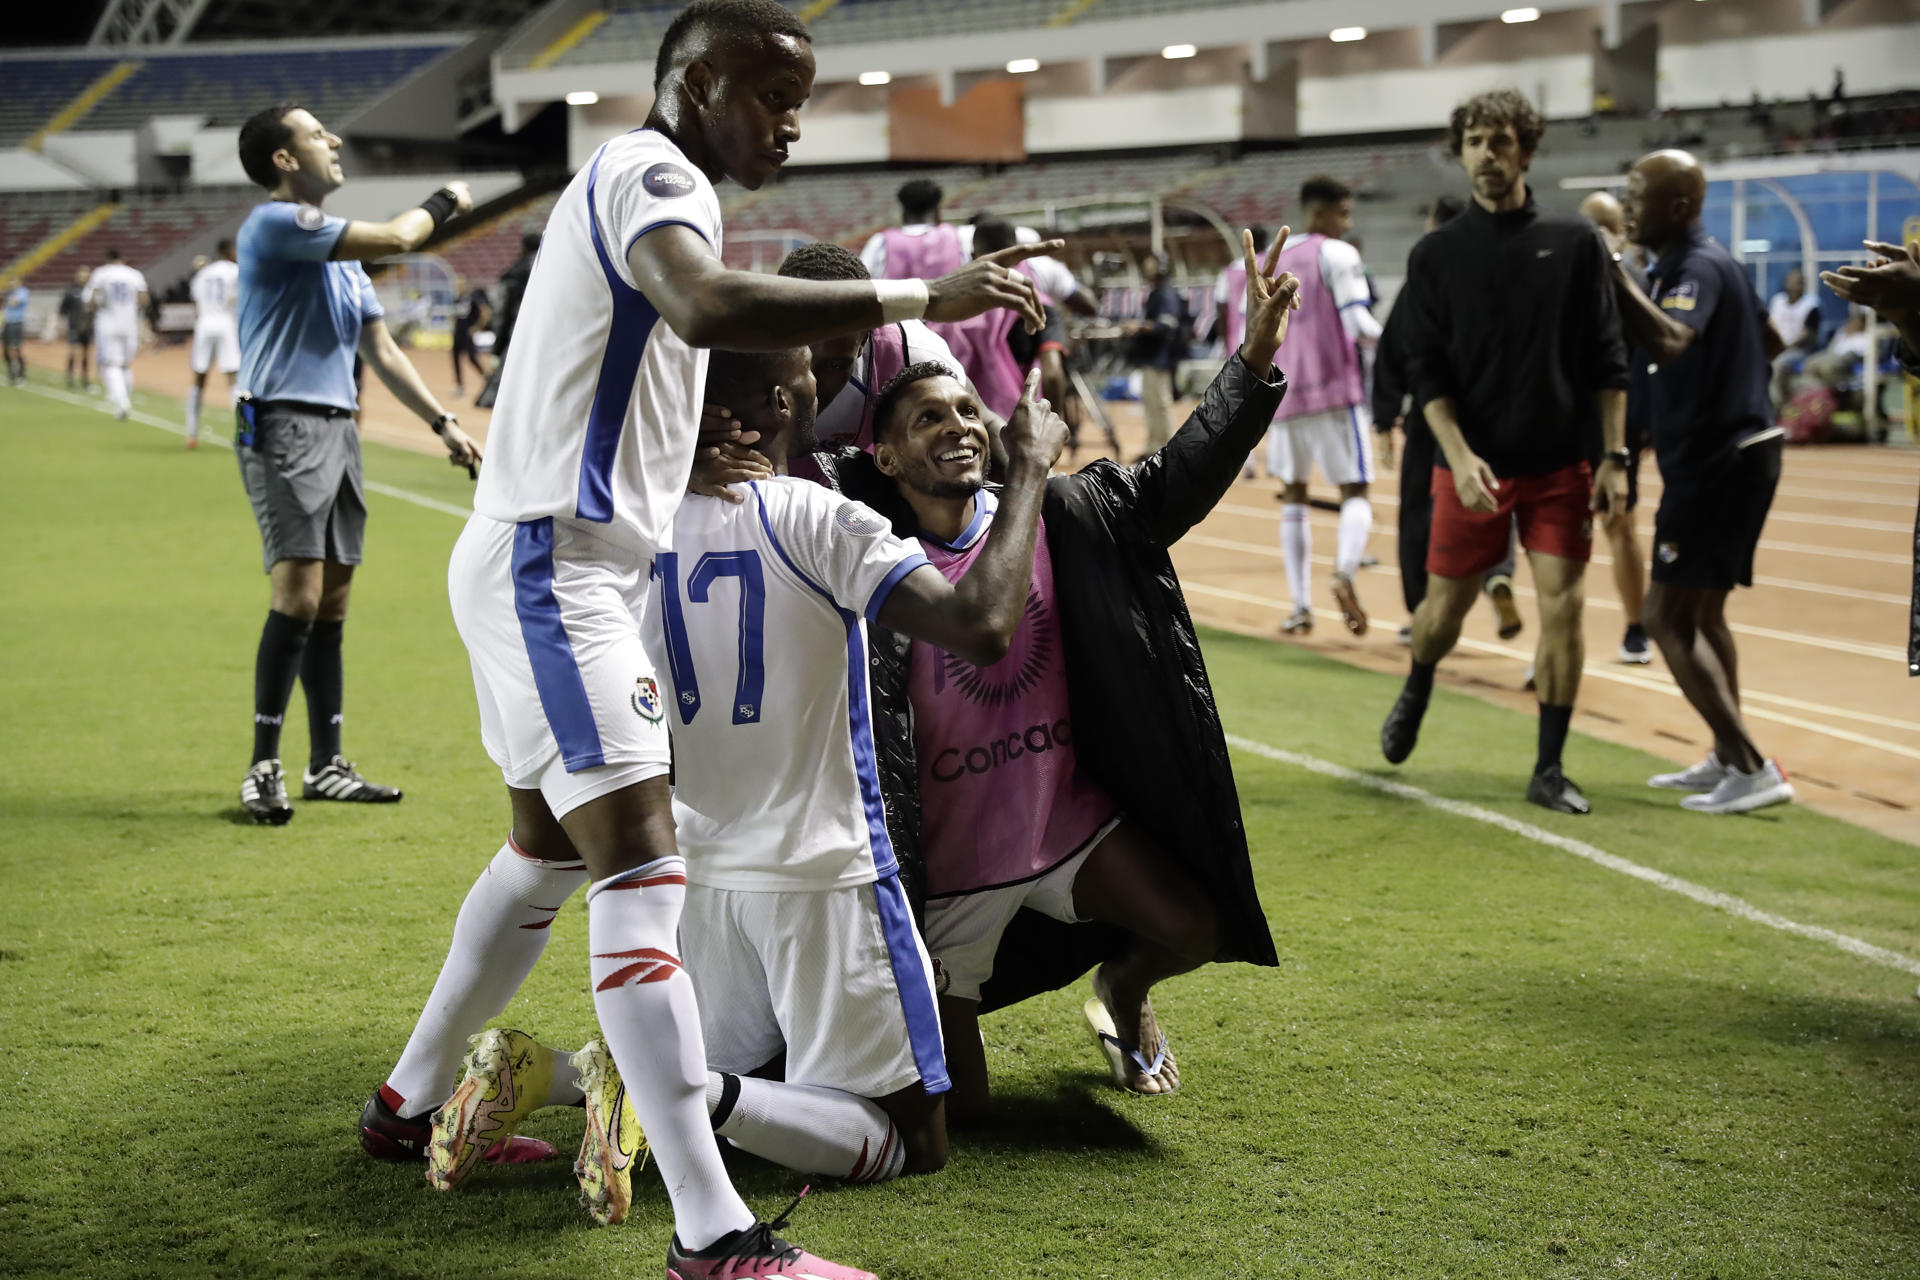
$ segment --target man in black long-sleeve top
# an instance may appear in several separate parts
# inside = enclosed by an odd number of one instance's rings
[[[1418,243],[1409,263],[1412,388],[1437,443],[1428,594],[1413,618],[1412,674],[1381,730],[1382,753],[1395,764],[1412,753],[1439,660],[1453,648],[1486,569],[1500,561],[1515,517],[1532,566],[1542,614],[1535,682],[1540,702],[1538,755],[1526,798],[1561,813],[1587,813],[1588,803],[1560,765],[1584,656],[1582,626],[1584,570],[1591,554],[1592,512],[1626,500],[1624,421],[1628,368],[1609,271],[1611,258],[1592,226],[1576,216],[1538,209],[1524,177],[1544,126],[1536,109],[1519,92],[1504,90],[1476,96],[1453,111],[1449,139],[1473,185],[1473,202],[1462,215]],[[1596,436],[1605,444],[1597,473],[1586,458]]]

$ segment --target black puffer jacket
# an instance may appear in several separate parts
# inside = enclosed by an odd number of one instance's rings
[[[1256,893],[1229,755],[1201,651],[1167,548],[1213,510],[1268,427],[1287,385],[1283,374],[1265,382],[1232,357],[1181,430],[1161,450],[1131,468],[1105,460],[1049,482],[1042,512],[1051,553],[1079,765],[1200,882],[1220,913],[1223,939],[1219,958],[1275,966],[1277,955]],[[918,774],[906,688],[910,646],[906,639],[876,627],[871,636],[874,725],[891,836],[917,913],[923,901],[924,877],[918,838]],[[1003,938],[981,1005],[984,1012],[1069,984],[1116,950],[1121,937],[1105,925],[1066,925],[1024,910]],[[912,513],[865,453],[848,450],[818,457],[829,484],[891,516],[902,536],[914,536]]]

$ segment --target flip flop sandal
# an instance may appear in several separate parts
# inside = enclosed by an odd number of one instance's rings
[[[1154,1094],[1144,1093],[1131,1085],[1127,1068],[1129,1061],[1148,1077],[1158,1077],[1168,1058],[1169,1044],[1164,1031],[1160,1035],[1156,1052],[1150,1061],[1141,1054],[1138,1047],[1120,1038],[1109,1011],[1098,995],[1088,999],[1083,1006],[1083,1014],[1098,1046],[1105,1056],[1113,1081],[1117,1087],[1142,1097],[1161,1097],[1177,1091],[1178,1084]]]

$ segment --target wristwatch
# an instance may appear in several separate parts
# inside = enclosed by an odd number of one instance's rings
[[[457,416],[450,412],[444,412],[429,425],[436,435],[443,435],[448,426],[457,426]]]
[[[1630,466],[1632,461],[1632,453],[1625,449],[1606,451],[1604,461],[1610,461],[1624,468]]]

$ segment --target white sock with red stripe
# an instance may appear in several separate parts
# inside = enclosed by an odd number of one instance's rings
[[[677,931],[685,894],[684,862],[676,856],[594,883],[587,892],[593,997],[598,1020],[672,1202],[677,1236],[684,1246],[698,1251],[727,1233],[749,1227],[756,1220],[732,1186],[707,1118],[705,1050],[692,982],[679,965]]]
[[[1312,536],[1308,505],[1288,503],[1281,507],[1280,541],[1290,593],[1295,607],[1307,607],[1311,605],[1310,570]]]
[[[1337,572],[1350,577],[1358,572],[1370,534],[1373,513],[1369,498],[1363,495],[1345,499],[1340,509],[1335,567]]]
[[[423,1115],[438,1107],[454,1091],[470,1038],[506,1007],[536,963],[550,934],[549,924],[564,903],[587,879],[583,862],[548,863],[526,856],[509,840],[481,873],[459,911],[448,956],[407,1045],[386,1085],[405,1102],[395,1109],[404,1117]],[[578,1102],[582,1094],[564,1056],[548,1106]]]
[[[707,1105],[712,1115],[712,1130],[741,1149],[799,1172],[824,1174],[857,1182],[879,1182],[899,1176],[905,1164],[905,1145],[886,1113],[874,1102],[846,1091],[715,1073],[708,1074]]]

